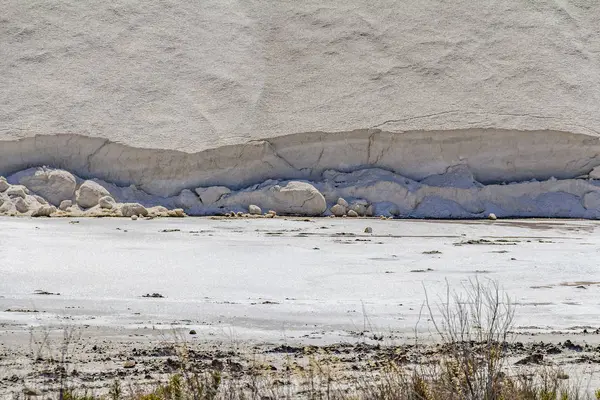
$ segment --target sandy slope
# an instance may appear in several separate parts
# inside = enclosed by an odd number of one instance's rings
[[[3,0],[0,4],[0,139],[7,140],[41,134],[71,133],[105,138],[136,147],[197,151],[262,138],[313,131],[343,131],[375,127],[385,131],[430,130],[465,128],[549,129],[594,134],[600,131],[600,40],[600,6],[595,0],[510,1],[354,1],[325,3],[318,1],[220,1],[184,2],[169,0],[151,3],[132,1],[117,5],[102,1],[37,1]]]

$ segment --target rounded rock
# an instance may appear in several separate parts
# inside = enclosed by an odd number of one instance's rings
[[[148,215],[148,211],[145,207],[138,203],[126,203],[121,206],[121,212],[122,216],[126,217],[139,216],[144,216],[144,217]]]
[[[98,204],[101,208],[106,209],[112,209],[116,207],[116,203],[114,199],[110,196],[103,196],[98,200]]]
[[[175,208],[177,209],[169,210],[168,212],[168,216],[170,217],[174,217],[181,218],[186,216],[186,215],[183,209],[179,208]]]
[[[340,197],[337,201],[336,204],[340,205],[346,208],[350,207],[349,206],[349,203],[344,199]]]
[[[147,209],[149,214],[149,216],[155,217],[159,217],[168,216],[169,211],[166,207],[162,206],[155,206]],[[116,204],[115,207],[117,207]]]
[[[80,186],[76,193],[76,201],[78,205],[84,208],[89,208],[93,207],[97,205],[100,198],[105,196],[109,196],[110,194],[104,187],[97,183],[91,180],[87,180]]]
[[[34,217],[49,217],[58,210],[57,209],[56,207],[51,205],[44,205],[33,212],[31,216]]]
[[[372,228],[371,227],[367,227],[364,229],[364,233],[369,233],[369,234],[373,232]]]
[[[490,220],[497,220],[497,216],[493,213],[490,213],[487,218]]]
[[[269,207],[281,214],[286,215],[317,216],[321,215],[326,211],[327,207],[326,201],[322,194],[312,185],[306,182],[294,181],[290,181],[284,186],[275,185],[268,190],[268,197],[265,201]]]
[[[20,213],[26,213],[29,209],[27,204],[23,198],[21,197],[17,197],[13,202],[14,205],[16,210]]]
[[[65,211],[65,210],[73,205],[72,200],[64,200],[60,203],[59,208],[60,210]]]
[[[9,187],[10,186],[4,177],[0,177],[0,192],[5,192]]]
[[[6,192],[7,195],[11,198],[15,198],[19,197],[20,198],[25,199],[27,192],[24,186],[19,185],[16,185],[9,187]]]
[[[364,216],[366,215],[367,205],[365,202],[359,201],[354,203],[350,206],[350,210],[352,210],[356,212],[359,216]]]
[[[354,218],[359,216],[357,212],[353,210],[349,210],[347,213],[347,216],[350,217],[354,217]]]
[[[136,215],[132,215],[130,218],[135,221],[136,220],[138,220],[138,216]]]
[[[261,208],[255,205],[249,205],[248,210],[251,215],[261,215],[262,213],[262,212]]]
[[[345,215],[347,210],[345,206],[338,204],[333,205],[330,210],[334,216],[339,217]]]
[[[12,209],[13,204],[11,202],[2,200],[1,202],[0,200],[0,214],[8,212]]]
[[[59,205],[61,201],[72,198],[75,192],[76,186],[76,180],[74,176],[67,171],[55,169],[39,168],[24,176],[19,179],[19,183],[23,185],[44,198],[50,203],[54,205]]]

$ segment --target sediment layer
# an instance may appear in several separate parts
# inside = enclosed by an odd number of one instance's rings
[[[109,196],[117,203],[137,203],[146,207],[158,206],[183,209],[188,215],[209,215],[245,211],[253,205],[282,214],[307,215],[327,215],[334,213],[331,209],[342,196],[348,203],[343,215],[355,208],[358,215],[379,215],[428,218],[478,218],[493,213],[499,216],[598,218],[600,199],[594,168],[600,164],[600,142],[596,136],[555,131],[525,131],[482,129],[393,133],[373,129],[348,132],[295,134],[192,153],[131,147],[107,140],[77,135],[48,135],[0,142],[0,174],[7,177],[9,186],[24,185],[30,192],[58,207],[55,193],[64,193],[62,187],[50,190],[45,185],[54,169],[66,170],[73,175],[69,196],[59,198],[78,206],[77,215],[87,215],[85,210],[97,207],[99,197]],[[97,183],[102,190],[91,202],[81,194]],[[23,214],[34,213],[36,202],[31,202]],[[17,214],[14,203],[3,212]],[[111,214],[120,215],[116,206]],[[86,180],[94,182],[81,188]],[[11,199],[4,193],[5,204]]]
[[[332,169],[347,172],[365,168],[383,168],[414,180],[444,173],[451,166],[466,165],[478,181],[484,184],[517,181],[573,178],[588,172],[600,163],[600,139],[595,136],[556,131],[527,131],[484,129],[441,131],[415,131],[399,133],[363,129],[349,132],[326,133],[322,132],[302,133],[249,142],[242,145],[225,146],[196,153],[133,147],[103,139],[74,135],[43,135],[11,141],[0,141],[0,174],[5,176],[27,168],[44,165],[67,170],[84,178],[96,178],[122,186],[134,185],[148,194],[165,197],[176,195],[185,188],[220,185],[238,189],[270,179],[303,179],[318,180],[324,170]]]

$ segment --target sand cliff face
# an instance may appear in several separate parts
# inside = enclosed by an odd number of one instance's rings
[[[481,128],[532,130],[545,129],[592,134],[600,132],[600,5],[595,0],[527,1],[424,0],[399,2],[391,0],[334,2],[327,5],[320,1],[210,0],[200,2],[164,1],[152,3],[133,1],[122,4],[100,1],[4,0],[0,20],[0,133],[3,140],[43,134],[70,133],[102,138],[136,147],[167,149],[195,152],[210,148],[302,132],[336,132],[375,127],[389,132]]]
[[[600,163],[600,140],[593,136],[554,131],[521,131],[482,129],[446,131],[421,131],[394,133],[371,129],[332,133],[319,132],[298,134],[252,141],[239,145],[225,146],[196,153],[189,153],[172,150],[136,148],[102,139],[76,135],[45,135],[3,142],[0,148],[0,174],[8,175],[33,166],[47,165],[68,170],[82,177],[97,178],[123,186],[135,185],[149,194],[164,197],[176,195],[185,188],[220,185],[238,189],[270,179],[301,179],[320,180],[324,170],[333,169],[349,172],[366,168],[383,168],[415,180],[421,180],[431,175],[444,174],[450,167],[462,165],[468,167],[478,181],[485,184],[490,183],[548,179],[552,177],[565,179],[587,174]]]
[[[351,1],[329,5],[321,2],[221,1],[110,4],[106,2],[58,2],[6,0],[0,18],[0,175],[6,176],[31,167],[46,166],[65,169],[82,178],[95,178],[120,187],[132,185],[150,196],[166,199],[199,187],[225,186],[234,191],[270,180],[309,180],[319,187],[325,181],[324,170],[347,172],[379,168],[417,182],[446,173],[453,168],[465,168],[483,185],[517,181],[577,178],[600,164],[600,5],[594,1],[522,1],[487,2],[422,0],[399,3],[395,1]],[[518,207],[506,215],[518,215]]]

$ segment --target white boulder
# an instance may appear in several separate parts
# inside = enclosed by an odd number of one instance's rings
[[[6,213],[7,212],[11,210],[13,206],[12,202],[8,201],[0,201],[0,214]]]
[[[219,202],[222,207],[235,208],[241,205],[258,205],[263,209],[267,209],[275,211],[279,215],[288,215],[319,216],[328,208],[324,197],[314,186],[308,183],[296,181],[290,181],[286,185],[282,186],[275,181],[268,181],[262,184],[254,186],[250,188],[234,192],[228,195]]]
[[[19,177],[19,183],[25,186],[35,193],[40,195],[53,205],[59,205],[61,201],[72,198],[76,188],[76,178],[70,173],[64,170],[41,168],[30,171],[33,173]]]
[[[324,197],[314,186],[308,183],[296,181],[289,181],[285,187],[274,186],[271,191],[272,201],[272,207],[268,207],[274,210],[279,214],[294,214],[310,216],[317,216],[322,214],[328,208]]]
[[[65,210],[73,205],[72,200],[64,200],[60,202],[59,209],[64,211]]]
[[[148,212],[146,208],[140,204],[138,203],[124,203],[121,207],[121,212],[122,216],[126,217],[130,217],[135,215],[138,216],[147,216]]]
[[[5,192],[9,187],[10,186],[4,177],[0,177],[0,192]]]
[[[365,216],[367,210],[368,204],[366,201],[362,200],[358,200],[353,202],[350,206],[350,210],[352,210],[356,212],[359,216]]]
[[[340,197],[338,199],[336,204],[340,205],[346,208],[350,207],[349,206],[349,204],[345,199]]]
[[[112,209],[116,207],[116,203],[114,199],[110,196],[103,196],[98,200],[98,204],[101,208],[106,209]]]
[[[24,186],[20,185],[12,185],[14,186],[10,186],[7,190],[6,193],[9,197],[14,198],[19,197],[25,199],[26,195],[27,195],[28,191]]]
[[[353,210],[349,210],[346,215],[349,217],[357,217],[359,216],[357,212]]]
[[[255,205],[250,205],[248,208],[248,210],[249,214],[256,215],[261,215],[262,213],[262,212],[261,208]]]
[[[497,216],[493,213],[491,213],[488,215],[488,219],[491,220],[497,220]]]
[[[97,205],[100,198],[105,196],[109,196],[110,194],[106,189],[97,183],[88,179],[87,181],[83,182],[79,188],[76,193],[76,201],[78,205],[84,208],[89,208],[93,207]]]
[[[400,212],[399,208],[395,205],[392,205],[389,209],[388,211],[390,215],[395,217],[400,216]]]
[[[346,214],[347,209],[346,208],[346,207],[340,204],[334,204],[336,205],[332,206],[330,210],[334,216],[339,217],[341,217]]]
[[[34,211],[31,216],[34,217],[50,217],[53,213],[57,211],[56,207],[51,205],[43,205],[43,206]]]
[[[175,217],[179,218],[187,216],[186,215],[183,209],[179,208],[177,208],[168,211],[168,217]]]
[[[212,186],[210,187],[200,187],[195,189],[195,191],[198,195],[203,205],[208,206],[213,204],[217,202],[224,196],[232,192],[230,189],[224,186]]]
[[[166,207],[162,206],[153,206],[155,207],[151,207],[147,208],[147,209],[149,216],[156,217],[164,217],[168,216],[169,211]]]
[[[26,213],[29,209],[28,205],[27,204],[24,199],[25,198],[20,197],[16,197],[13,201],[15,208],[19,213]]]

